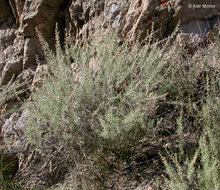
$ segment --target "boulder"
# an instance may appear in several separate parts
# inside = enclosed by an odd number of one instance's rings
[[[25,69],[30,68],[28,67],[35,65],[32,63],[36,63],[38,59],[39,60],[43,60],[44,58],[43,52],[40,44],[38,39],[35,37],[31,37],[33,38],[26,38],[25,41],[24,46],[23,63],[23,69]]]
[[[27,145],[27,140],[24,135],[24,129],[26,125],[27,120],[29,116],[29,115],[28,111],[25,110],[21,113],[15,113],[10,116],[10,118],[6,119],[4,124],[2,128],[1,134],[3,137],[4,143],[12,152],[17,153],[22,153],[26,151],[25,148]]]
[[[9,20],[8,19],[12,14],[11,8],[9,3],[8,0],[1,0],[0,3],[1,10],[0,13],[0,27],[5,21]]]
[[[32,1],[28,0],[24,1],[18,0],[3,0],[0,2],[1,8],[4,7],[0,14],[0,27],[2,27],[2,30],[0,30],[0,42],[2,46],[0,48],[0,85],[5,85],[12,77],[12,76],[16,77],[21,73],[23,69],[27,69],[37,64],[36,57],[41,60],[44,59],[41,46],[39,42],[36,32],[37,29],[50,46],[51,48],[55,48],[55,26],[57,22],[60,27],[65,23],[64,15],[66,3],[66,1],[62,0],[53,1],[49,0],[40,0]],[[9,18],[13,19],[12,25],[9,26]],[[17,23],[17,27],[15,24],[15,19]]]

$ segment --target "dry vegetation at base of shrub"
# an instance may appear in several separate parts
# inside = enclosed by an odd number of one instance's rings
[[[12,79],[9,83],[1,88],[0,89],[0,132],[2,132],[2,123],[3,125],[5,119],[13,113],[18,111],[21,109],[20,107],[22,103],[22,97],[26,90],[21,89],[25,85],[27,85],[28,81],[26,80],[19,84],[15,83]],[[5,145],[2,139],[2,134],[0,134],[0,189],[8,190],[9,189],[17,189],[17,190],[21,188],[17,181],[16,182],[13,178],[14,173],[15,174],[17,166],[17,160],[14,158],[16,157],[14,153],[10,150],[6,150]],[[17,104],[13,103],[17,101]]]
[[[142,183],[143,187],[150,182],[156,184],[152,179],[158,179],[158,188],[177,189],[181,186],[186,189],[192,187],[199,188],[205,183],[204,189],[217,188],[219,179],[219,160],[217,143],[219,138],[219,94],[220,90],[219,83],[219,44],[217,43],[205,51],[201,49],[195,56],[189,56],[176,45],[169,47],[169,51],[148,44],[141,48],[137,46],[130,48],[125,41],[121,46],[117,38],[107,37],[105,41],[93,46],[82,49],[73,45],[68,37],[62,50],[57,36],[56,53],[52,52],[46,47],[46,43],[42,41],[51,74],[44,78],[40,88],[33,93],[31,99],[26,105],[30,113],[30,118],[26,134],[30,142],[41,152],[45,152],[49,149],[66,152],[62,159],[68,163],[69,173],[69,179],[57,188],[81,189],[132,188]]]

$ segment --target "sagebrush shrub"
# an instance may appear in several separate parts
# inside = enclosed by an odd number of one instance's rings
[[[68,36],[62,48],[57,33],[56,52],[51,52],[42,38],[41,39],[50,72],[43,80],[41,87],[32,93],[31,100],[25,105],[30,112],[30,116],[26,134],[30,142],[34,144],[38,150],[43,151],[48,148],[55,149],[66,149],[69,155],[74,156],[74,162],[85,159],[90,163],[96,164],[96,169],[90,166],[95,174],[102,176],[99,171],[105,173],[106,165],[110,165],[107,157],[115,156],[121,160],[129,160],[136,159],[134,154],[137,153],[137,157],[144,156],[139,160],[146,160],[148,152],[142,152],[141,148],[151,143],[160,150],[164,150],[163,146],[166,140],[166,136],[171,137],[171,145],[176,147],[177,153],[163,159],[167,172],[170,178],[166,180],[167,189],[180,189],[199,188],[203,185],[209,188],[218,188],[218,175],[216,168],[218,168],[217,148],[216,143],[218,138],[211,130],[218,131],[219,110],[219,72],[215,69],[218,63],[212,56],[218,56],[218,52],[211,53],[202,51],[192,57],[174,45],[167,51],[151,44],[141,47],[134,45],[131,49],[125,41],[121,46],[118,39],[113,37],[108,37],[103,41],[93,46],[81,48],[74,45]],[[200,135],[206,131],[206,135],[200,137],[200,142],[186,154],[184,146],[189,142],[185,142],[183,137],[190,132]],[[212,177],[206,180],[209,173]],[[178,135],[177,141],[173,140]]]
[[[156,47],[150,51],[146,48],[139,50],[136,48],[129,50],[126,46],[126,42],[123,46],[118,45],[117,39],[106,38],[106,40],[96,46],[83,50],[73,46],[70,41],[66,40],[65,50],[62,50],[59,43],[59,39],[57,39],[56,52],[54,53],[48,50],[44,41],[44,45],[47,61],[51,71],[51,76],[44,78],[42,85],[36,92],[32,94],[32,101],[27,104],[30,114],[29,126],[26,132],[30,140],[41,148],[53,142],[64,144],[76,149],[85,149],[80,147],[93,147],[98,146],[98,143],[104,143],[114,147],[120,151],[127,151],[137,143],[140,136],[149,131],[148,128],[148,115],[153,112],[157,101],[161,98],[163,98],[163,94],[157,94],[152,91],[163,78],[161,72],[164,67],[165,63],[164,59],[161,55],[160,50]]]
[[[220,90],[219,75],[219,71],[215,68],[219,66],[216,60],[219,56],[219,52],[208,49],[210,50],[206,52],[200,51],[195,55],[195,59],[191,68],[187,68],[186,77],[193,80],[184,83],[186,88],[179,87],[185,93],[181,100],[185,100],[185,107],[183,103],[183,108],[185,116],[185,121],[181,118],[178,123],[178,127],[180,132],[179,136],[183,137],[183,128],[187,129],[190,131],[196,131],[199,140],[198,147],[194,147],[195,150],[193,154],[186,154],[182,147],[183,143],[180,139],[180,150],[178,153],[168,154],[171,156],[162,156],[162,159],[169,177],[165,180],[167,184],[162,188],[175,190],[180,189],[202,189],[206,190],[211,189],[220,189],[220,165],[219,132],[220,121],[219,117],[220,103],[219,94]],[[190,83],[194,85],[190,88]],[[219,46],[216,43],[217,50]],[[180,80],[184,81],[184,77]],[[191,125],[186,127],[186,124]],[[192,121],[189,122],[190,117]]]

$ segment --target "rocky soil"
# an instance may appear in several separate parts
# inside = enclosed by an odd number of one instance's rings
[[[104,35],[110,29],[116,32],[119,37],[123,40],[129,40],[131,46],[137,41],[143,43],[150,30],[155,29],[155,38],[161,41],[172,36],[183,46],[189,50],[189,53],[194,51],[199,45],[212,42],[213,38],[213,28],[220,29],[220,0],[214,0],[207,2],[207,0],[170,0],[166,1],[162,0],[0,0],[0,88],[2,88],[11,81],[19,83],[28,80],[32,83],[36,83],[39,78],[39,73],[43,72],[46,68],[42,66],[46,63],[43,52],[39,42],[37,32],[39,32],[48,43],[53,50],[55,43],[55,32],[56,25],[60,32],[61,40],[64,36],[66,31],[69,31],[75,43],[81,44],[85,40],[92,44],[102,40]],[[51,178],[50,170],[42,170],[50,166],[50,158],[37,155],[30,147],[23,135],[23,131],[28,115],[28,111],[19,111],[5,117],[2,116],[0,121],[1,141],[2,146],[11,148],[7,154],[8,158],[15,161],[14,172],[21,181],[26,177],[29,181],[29,187],[33,187],[36,182],[44,186]],[[2,110],[10,108],[9,104],[15,104],[15,100],[7,100],[2,106]],[[31,91],[26,85],[25,90]],[[54,181],[57,176],[52,176]],[[45,165],[41,165],[44,160]],[[174,29],[178,26],[178,30]]]

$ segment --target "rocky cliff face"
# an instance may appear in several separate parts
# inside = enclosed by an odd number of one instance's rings
[[[179,42],[188,41],[187,48],[191,49],[195,47],[195,42],[203,42],[208,40],[212,41],[212,28],[219,29],[220,11],[220,0],[213,0],[207,3],[207,0],[104,0],[0,0],[0,88],[8,83],[12,77],[17,81],[21,82],[28,78],[37,80],[39,72],[43,72],[44,68],[38,66],[45,64],[43,52],[38,39],[37,32],[38,30],[51,48],[54,48],[55,42],[55,29],[57,24],[62,39],[65,34],[65,29],[70,32],[75,43],[81,43],[82,39],[86,39],[91,43],[102,40],[103,35],[111,28],[117,33],[120,38],[129,40],[131,47],[136,41],[143,42],[153,26],[155,32],[155,37],[162,40],[170,36],[179,24],[179,29],[176,35]],[[17,153],[25,154],[29,147],[26,147],[26,141],[22,136],[22,132],[29,114],[24,110],[22,113],[16,113],[4,122],[0,122],[1,136],[5,139],[10,142],[13,149],[13,155]],[[22,161],[22,155],[19,158],[19,169],[23,168],[25,173],[26,167]],[[34,176],[44,176],[35,170],[32,170]],[[34,153],[29,156],[34,158],[44,160]]]
[[[109,27],[114,28],[122,38],[130,39],[131,46],[137,40],[141,41],[145,39],[148,31],[154,22],[154,27],[157,32],[157,37],[162,39],[170,35],[174,30],[178,23],[180,23],[180,28],[182,32],[196,34],[200,37],[204,38],[218,20],[220,13],[220,2],[217,0],[207,3],[206,0],[195,1],[191,0],[171,0],[167,1],[161,0],[149,0],[145,1],[139,0],[121,0],[117,1],[113,0],[108,1],[102,0],[35,0],[0,0],[0,7],[1,8],[0,17],[0,84],[5,86],[12,76],[17,77],[21,75],[27,74],[27,69],[30,76],[34,75],[32,71],[37,68],[36,57],[42,65],[44,58],[36,33],[36,29],[40,32],[52,48],[54,45],[54,34],[56,23],[58,24],[58,28],[64,33],[65,28],[69,29],[74,39],[79,42],[81,38],[86,38],[91,42],[98,38]]]

